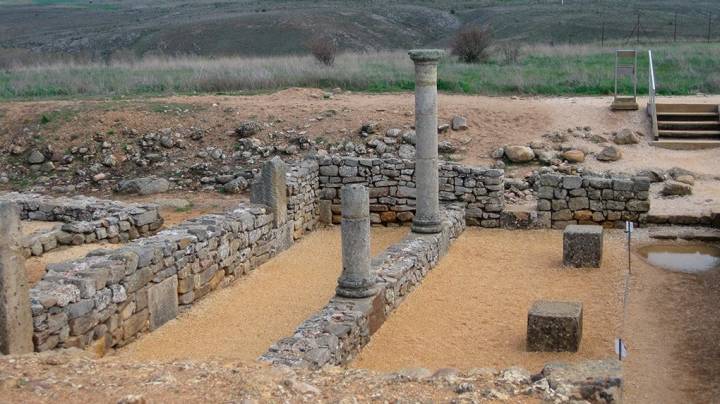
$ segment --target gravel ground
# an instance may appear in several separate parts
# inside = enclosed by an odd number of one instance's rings
[[[137,360],[203,359],[213,358],[253,360],[258,357],[277,340],[291,334],[299,324],[325,304],[333,296],[338,277],[341,271],[340,227],[310,233],[289,250],[279,255],[230,287],[214,292],[187,312],[118,352],[122,358]],[[398,241],[407,233],[408,228],[391,228],[373,227],[371,237],[372,253],[376,254]]]

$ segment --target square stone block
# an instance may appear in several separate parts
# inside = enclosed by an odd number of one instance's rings
[[[582,335],[582,319],[583,313],[582,304],[578,302],[541,301],[535,301],[529,312],[527,323],[527,350],[545,352],[578,352]]]
[[[599,268],[602,260],[603,244],[603,230],[602,226],[594,225],[570,225],[565,228],[563,236],[563,264],[566,266]]]
[[[148,301],[150,325],[150,330],[156,329],[168,321],[177,317],[178,313],[178,277],[175,275],[159,283],[152,286],[148,289]]]

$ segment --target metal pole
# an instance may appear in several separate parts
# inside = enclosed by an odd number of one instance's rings
[[[678,14],[679,13],[675,12],[674,19],[674,42],[678,41],[677,40],[677,18]]]
[[[603,21],[602,24],[601,44],[601,47],[604,47],[605,33],[605,21]]]
[[[711,30],[712,16],[712,12],[709,12],[708,17],[708,23],[707,38],[707,42],[710,43],[711,35]]]
[[[637,21],[636,28],[637,26],[636,39],[636,43],[639,44],[640,40],[640,13],[638,13],[637,17]]]

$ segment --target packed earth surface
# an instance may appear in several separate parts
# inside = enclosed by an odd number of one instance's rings
[[[439,154],[442,161],[506,170],[498,192],[504,197],[502,209],[524,219],[545,210],[549,227],[551,213],[562,210],[565,196],[540,196],[543,176],[608,173],[612,176],[647,177],[650,181],[630,182],[634,202],[649,211],[623,213],[643,216],[629,246],[619,217],[605,223],[602,268],[572,269],[563,266],[563,233],[557,229],[527,230],[469,228],[454,241],[447,254],[374,334],[363,351],[343,367],[330,366],[317,371],[269,365],[254,361],[275,342],[288,335],[332,298],[342,269],[340,226],[317,229],[244,276],[227,283],[159,328],[115,350],[71,349],[0,358],[0,403],[90,401],[129,403],[197,401],[248,402],[286,401],[291,402],[443,401],[458,402],[565,402],[575,394],[590,402],[611,402],[614,397],[633,403],[713,402],[720,394],[720,350],[717,345],[720,280],[718,269],[695,275],[654,268],[638,251],[661,240],[681,244],[687,239],[718,245],[720,230],[685,226],[709,226],[720,210],[720,149],[673,150],[654,147],[646,111],[611,112],[609,97],[494,97],[439,94]],[[411,93],[371,94],[293,88],[270,94],[173,96],[161,98],[0,102],[0,192],[19,191],[58,196],[88,195],[128,203],[157,203],[162,220],[160,231],[202,216],[227,212],[251,199],[251,184],[261,178],[260,166],[275,155],[290,163],[308,159],[368,157],[402,162],[415,159],[414,102]],[[583,301],[585,330],[577,353],[526,352],[527,309],[539,299]],[[83,258],[92,250],[122,248],[122,244],[106,240],[77,245],[65,245],[27,258],[25,269],[31,286],[43,279],[48,264]],[[410,228],[385,221],[371,232],[373,257],[403,239]],[[62,222],[24,220],[21,229],[24,237],[60,227]],[[316,195],[319,202],[327,202],[328,222],[339,222],[338,195]],[[720,105],[720,96],[672,97],[673,103],[693,102]],[[337,160],[315,169],[327,178],[340,177]],[[452,191],[473,193],[475,178],[458,179]],[[621,363],[616,362],[615,338],[625,340],[629,354]],[[657,231],[645,225],[683,225]],[[517,228],[495,219],[492,227]],[[594,380],[596,371],[613,377]],[[372,205],[376,215],[387,207]]]

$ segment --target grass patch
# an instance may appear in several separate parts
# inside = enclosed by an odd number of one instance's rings
[[[412,64],[404,51],[371,53],[346,53],[338,56],[334,67],[320,65],[310,57],[291,56],[254,58],[233,57],[212,59],[198,57],[146,58],[131,62],[104,64],[74,64],[64,63],[16,68],[0,72],[0,100],[78,97],[107,97],[115,99],[127,96],[185,94],[252,94],[291,87],[340,88],[356,91],[379,92],[410,91],[414,89],[414,76]],[[613,92],[614,47],[587,45],[541,46],[520,47],[516,61],[506,63],[500,50],[496,50],[490,60],[483,64],[463,64],[452,58],[447,58],[440,63],[438,90],[454,93],[499,95],[508,94],[547,95],[607,95]],[[663,95],[683,95],[699,93],[720,93],[720,44],[685,43],[676,45],[653,45],[659,93]],[[157,113],[195,111],[196,105],[149,103],[150,110]],[[641,49],[639,60],[639,94],[647,93],[647,49]]]

